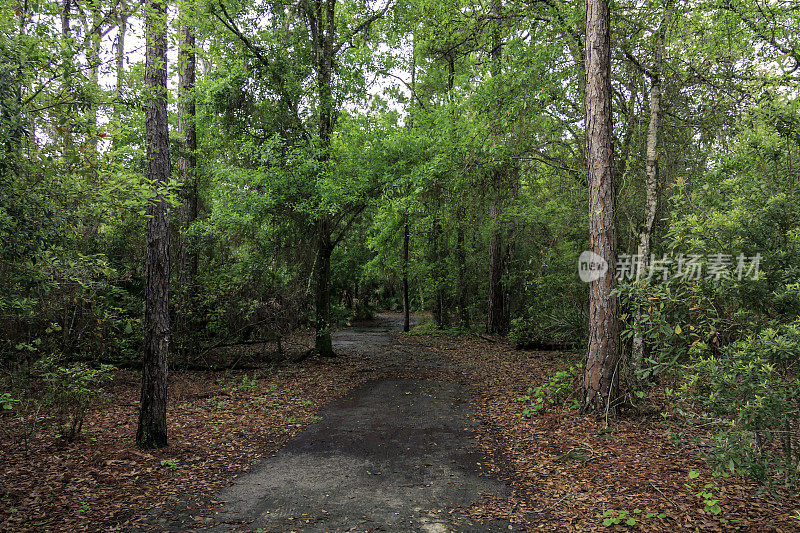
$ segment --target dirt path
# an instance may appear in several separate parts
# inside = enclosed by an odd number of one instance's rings
[[[334,335],[334,348],[343,354],[364,356],[380,376],[323,409],[318,420],[271,457],[255,465],[214,499],[226,502],[216,516],[216,525],[207,531],[397,531],[458,532],[508,531],[513,528],[506,522],[476,523],[460,512],[486,494],[501,496],[509,489],[499,481],[480,474],[482,456],[474,434],[477,425],[470,417],[470,408],[457,383],[445,378],[452,365],[433,353],[408,353],[393,346],[391,332],[400,329],[398,317],[384,314],[368,325],[344,330]]]

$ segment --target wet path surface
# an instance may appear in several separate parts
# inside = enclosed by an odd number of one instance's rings
[[[488,494],[502,497],[508,488],[501,482],[481,474],[479,466],[483,458],[475,436],[476,424],[470,417],[470,408],[456,381],[386,376],[369,382],[319,411],[321,420],[311,425],[271,457],[255,465],[215,498],[227,502],[215,517],[217,525],[208,531],[381,531],[474,532],[511,530],[507,522],[474,522],[460,511]],[[432,353],[403,353],[394,347],[390,333],[401,328],[397,316],[381,316],[369,326],[352,328],[334,334],[334,347],[338,352],[362,354],[378,370],[420,370],[420,373],[452,370],[447,361]]]

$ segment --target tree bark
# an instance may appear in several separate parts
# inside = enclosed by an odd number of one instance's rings
[[[170,333],[169,318],[169,245],[170,229],[168,205],[164,192],[170,179],[167,110],[167,57],[166,4],[161,0],[148,0],[146,10],[146,51],[145,84],[149,91],[145,113],[147,178],[154,188],[155,194],[148,206],[147,243],[145,262],[145,293],[144,352],[140,411],[136,441],[142,449],[167,446],[166,406],[167,400],[167,366]]]
[[[583,410],[612,413],[618,390],[618,377],[617,373],[619,341],[617,298],[612,294],[615,284],[614,258],[616,251],[615,204],[612,170],[613,165],[610,62],[610,15],[607,0],[587,0],[586,37],[586,123],[590,224],[590,249],[608,264],[607,271],[598,279],[591,282],[589,292],[589,337],[586,366],[584,376]]]
[[[334,53],[336,0],[318,0],[307,5],[306,12],[311,32],[317,75],[317,87],[319,95],[319,118],[318,131],[320,152],[318,158],[324,171],[328,170],[330,159],[331,138],[333,131],[334,107],[332,89],[332,74]],[[323,213],[317,215],[315,225],[316,255],[315,282],[316,350],[319,355],[332,358],[335,354],[332,348],[330,316],[330,260],[333,249],[332,235],[333,225],[329,214]]]
[[[504,298],[504,289],[502,283],[503,266],[502,239],[503,235],[502,220],[503,209],[502,202],[505,164],[491,171],[489,216],[491,228],[488,257],[489,269],[488,307],[487,312],[487,333],[496,334],[505,332]],[[500,0],[492,0],[492,11],[496,19],[492,27],[491,72],[493,78],[497,78],[501,73],[502,49],[502,40],[499,17],[502,6]],[[498,138],[502,132],[496,130],[494,133]]]
[[[122,97],[123,90],[125,41],[127,30],[128,8],[125,0],[121,0],[119,4],[118,21],[118,36],[116,54],[116,89],[118,98]]]
[[[198,211],[196,164],[196,153],[197,147],[195,113],[195,100],[194,91],[196,72],[195,36],[191,22],[192,12],[187,7],[189,3],[181,2],[180,26],[179,76],[178,87],[179,113],[178,128],[181,141],[181,152],[178,157],[176,166],[182,183],[183,203],[180,210],[180,219],[181,227],[178,236],[178,285],[190,295],[196,278],[197,268],[197,254],[191,251],[187,239],[187,232],[192,223],[196,220]]]
[[[431,242],[433,250],[433,272],[434,292],[433,315],[436,326],[440,329],[445,329],[450,326],[449,315],[449,311],[447,303],[446,278],[446,267],[445,260],[446,254],[444,249],[442,225],[439,213],[441,209],[441,194],[438,183],[435,187],[435,205],[436,213],[433,218],[431,233]]]
[[[332,345],[330,315],[330,270],[333,247],[330,238],[330,223],[326,216],[317,222],[316,234],[317,238],[317,255],[315,269],[315,308],[316,312],[315,323],[315,350],[321,357],[335,357]]]
[[[403,246],[402,292],[403,300],[403,332],[410,332],[410,308],[409,293],[408,272],[410,231],[408,217],[408,212],[405,215]],[[409,129],[413,129],[413,107],[416,96],[416,50],[415,46],[416,40],[414,31],[412,32],[411,59],[411,95],[409,107],[409,115],[407,124]]]
[[[658,167],[659,148],[658,142],[662,89],[662,70],[666,28],[668,24],[670,11],[667,7],[657,35],[653,68],[651,73],[650,108],[650,117],[648,129],[646,155],[646,196],[645,219],[639,234],[639,240],[638,253],[640,258],[637,273],[637,281],[642,274],[646,275],[650,264],[651,237],[659,202]],[[638,308],[634,316],[634,334],[632,342],[632,360],[634,369],[641,370],[643,366],[645,348],[641,330],[642,322],[642,311]]]
[[[63,46],[71,48],[71,13],[73,0],[64,0],[61,13],[61,27]],[[62,81],[65,92],[72,93],[72,82],[73,66],[71,56],[68,50],[65,54],[65,61]],[[72,149],[72,144],[71,129],[72,131],[71,117],[64,121],[62,136],[63,150],[63,155],[66,156]],[[64,111],[64,116],[68,118],[72,114],[67,107]]]
[[[409,293],[408,272],[409,250],[409,226],[407,222],[404,226],[403,253],[402,291],[403,301],[403,313],[404,317],[403,322],[403,331],[407,333],[410,329],[410,316]]]
[[[459,201],[456,211],[456,249],[455,253],[457,262],[457,294],[458,310],[460,326],[464,328],[469,328],[470,324],[468,298],[469,294],[467,284],[467,264],[465,248],[465,236],[463,220],[464,218],[464,209]]]
[[[500,220],[502,213],[502,207],[496,198],[490,203],[489,214],[491,228],[490,232],[489,255],[489,279],[487,325],[487,333],[492,334],[502,333],[504,329],[504,305],[503,298],[504,292],[502,284],[503,259],[502,252]]]
[[[99,105],[97,94],[100,90],[99,80],[100,70],[100,48],[103,18],[99,0],[88,0],[86,4],[89,10],[89,18],[85,22],[87,44],[86,49],[86,55],[94,93],[90,101],[86,114],[86,119],[90,127],[87,136],[86,143],[91,147],[93,160],[98,158],[98,138],[97,134]],[[94,166],[91,174],[94,179],[98,176]]]

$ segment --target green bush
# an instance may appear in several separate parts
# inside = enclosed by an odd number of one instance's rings
[[[524,403],[521,413],[522,417],[529,418],[537,415],[550,406],[567,405],[574,408],[578,408],[579,404],[574,394],[575,390],[574,384],[579,368],[574,365],[565,369],[557,371],[550,380],[537,387],[529,387],[524,395],[518,397],[515,401]]]
[[[42,406],[49,415],[59,436],[63,436],[67,441],[71,441],[80,434],[85,417],[102,392],[102,385],[112,379],[113,365],[101,365],[97,368],[92,368],[82,363],[74,363],[66,365],[60,365],[57,361],[45,360],[39,364],[42,370],[41,378],[44,384],[44,391],[41,400]]]
[[[553,345],[568,348],[578,345],[585,339],[587,328],[587,317],[580,308],[572,308],[566,307],[553,309],[541,315],[536,315],[537,311],[532,308],[523,316],[511,320],[509,331],[509,339],[516,345],[521,347],[542,345],[547,346]]]
[[[718,470],[750,475],[763,484],[770,484],[780,477],[788,486],[796,486],[800,472],[800,439],[798,433],[798,416],[800,385],[796,375],[798,356],[800,352],[800,322],[768,329],[732,344],[718,356],[711,355],[703,346],[696,348],[694,361],[687,368],[686,380],[682,386],[681,398],[699,412],[699,416],[718,428],[710,442],[709,460]]]

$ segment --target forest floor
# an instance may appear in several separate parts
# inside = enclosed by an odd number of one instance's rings
[[[397,334],[397,315],[381,315],[376,321],[336,333],[337,358],[280,364],[249,372],[173,372],[170,377],[169,448],[140,452],[133,443],[138,405],[139,375],[120,370],[106,392],[107,403],[90,412],[80,438],[67,444],[43,429],[26,443],[15,437],[26,427],[0,418],[6,436],[0,444],[0,531],[222,530],[309,531],[471,531],[514,530],[590,531],[608,529],[654,531],[799,531],[800,498],[784,494],[758,493],[758,487],[741,477],[713,478],[693,441],[675,438],[682,427],[665,423],[663,393],[655,389],[642,403],[644,408],[608,424],[567,407],[550,407],[528,419],[520,418],[522,403],[515,401],[530,386],[544,383],[567,364],[571,354],[515,350],[508,343],[475,337],[442,337]],[[617,519],[621,524],[604,527],[603,518]]]

